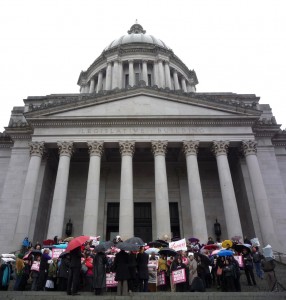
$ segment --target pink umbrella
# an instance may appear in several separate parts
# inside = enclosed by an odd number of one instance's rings
[[[217,253],[221,250],[217,249],[219,250],[215,250],[210,254],[213,255],[219,254]]]

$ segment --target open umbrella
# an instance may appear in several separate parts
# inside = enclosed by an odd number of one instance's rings
[[[217,250],[212,251],[211,255],[216,255],[222,250],[217,249]]]
[[[130,238],[124,241],[127,243],[135,244],[136,245],[140,246],[144,246],[145,244],[143,240],[141,238],[137,237],[134,237]]]
[[[114,246],[114,243],[111,241],[104,241],[106,242],[101,242],[101,243],[94,247],[95,252],[104,252],[108,250],[110,248]]]
[[[206,264],[207,265],[211,265],[211,262],[209,258],[204,254],[197,252],[193,254],[196,256],[194,257],[199,256],[200,258],[202,263]]]
[[[224,250],[220,250],[217,255],[221,257],[224,256],[233,256],[233,252],[230,250],[226,250],[222,249]]]
[[[15,262],[15,259],[14,259],[10,257],[2,257],[1,260],[2,260],[6,263],[11,262]]]
[[[159,251],[159,249],[157,248],[147,248],[149,249],[145,250],[145,253],[150,254],[154,252],[156,255]]]
[[[177,252],[176,251],[172,249],[167,247],[163,247],[163,249],[162,247],[158,253],[161,255],[172,256],[176,256],[177,254]]]
[[[218,245],[214,244],[208,244],[210,245],[206,245],[201,249],[210,250],[214,250],[218,249]]]
[[[168,245],[168,242],[161,240],[154,240],[156,241],[152,241],[148,243],[149,246],[155,248],[168,247],[169,243]]]
[[[56,244],[52,246],[53,248],[62,249],[66,249],[68,245],[67,243],[63,243],[59,244]]]
[[[85,235],[81,236],[75,238],[70,241],[67,248],[66,247],[66,252],[69,252],[73,250],[78,247],[82,246],[84,243],[90,239],[90,236],[83,236]]]
[[[225,248],[231,248],[233,244],[234,243],[230,240],[224,240],[222,243],[222,247]]]
[[[43,243],[43,247],[52,246],[54,244],[54,240],[48,239],[46,240],[44,240]]]
[[[116,247],[121,250],[130,251],[137,251],[139,250],[139,246],[135,244],[124,242],[120,242],[116,244]]]
[[[240,253],[244,250],[242,249],[246,249],[249,254],[251,251],[250,247],[252,247],[248,244],[234,244],[232,247],[233,249],[239,253]]]
[[[199,239],[194,237],[190,237],[189,239],[188,237],[189,242],[193,243],[198,242],[199,242]]]

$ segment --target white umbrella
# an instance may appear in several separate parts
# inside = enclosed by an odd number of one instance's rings
[[[149,249],[145,250],[145,253],[150,254],[154,252],[155,254],[159,254],[158,253],[160,249],[156,248],[147,248]]]

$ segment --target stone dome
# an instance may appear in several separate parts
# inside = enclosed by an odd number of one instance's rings
[[[136,23],[137,24],[132,25],[130,29],[127,33],[128,33],[128,35],[124,35],[117,39],[113,41],[104,49],[105,51],[111,49],[111,48],[119,46],[123,44],[138,43],[144,43],[156,45],[166,49],[171,50],[164,42],[157,38],[151,35],[146,34],[146,32],[141,25]]]

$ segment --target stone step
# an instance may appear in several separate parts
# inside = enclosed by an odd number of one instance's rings
[[[189,299],[200,300],[224,300],[228,299],[237,300],[259,300],[263,299],[267,300],[272,299],[286,299],[286,292],[258,292],[254,293],[252,292],[230,293],[215,292],[195,293],[174,293],[168,292],[146,293],[135,293],[131,296],[119,296],[113,295],[116,293],[100,296],[96,296],[90,293],[85,292],[80,295],[74,296],[69,296],[63,292],[16,292],[12,291],[6,292],[0,291],[0,300],[64,300],[70,299],[75,300],[93,300],[97,299],[102,300],[119,300],[123,299],[136,300],[171,300],[176,298],[185,300]]]

